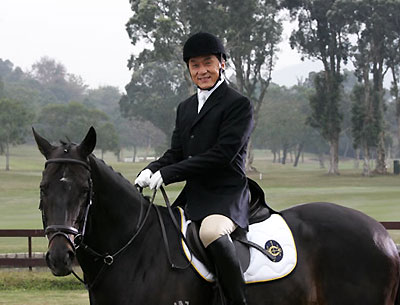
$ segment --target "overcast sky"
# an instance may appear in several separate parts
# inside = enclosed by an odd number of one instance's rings
[[[104,85],[118,86],[122,91],[130,79],[130,73],[126,65],[130,55],[134,51],[124,26],[131,15],[129,0],[0,0],[0,59],[8,59],[25,71],[29,70],[34,62],[38,61],[43,56],[47,56],[60,62],[66,67],[68,72],[82,76],[83,80],[92,88]],[[296,52],[291,50],[286,39],[291,31],[287,28],[284,34],[284,41],[281,45],[282,51],[272,80],[281,84],[291,85],[295,83],[297,78],[308,73],[316,67],[312,64],[302,64]],[[293,65],[297,65],[298,68],[293,70]]]

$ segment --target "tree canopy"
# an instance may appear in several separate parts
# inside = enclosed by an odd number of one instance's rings
[[[10,170],[9,163],[9,148],[11,145],[15,145],[24,143],[26,135],[30,132],[30,125],[33,119],[33,114],[27,105],[19,101],[6,98],[0,98],[0,152],[5,153],[6,157],[6,163],[5,168],[7,171]]]

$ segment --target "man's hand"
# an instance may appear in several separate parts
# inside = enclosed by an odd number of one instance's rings
[[[163,179],[161,175],[160,171],[157,171],[157,172],[153,174],[150,180],[150,182],[149,186],[151,190],[156,189],[158,190],[161,186],[163,182]]]
[[[136,184],[143,188],[149,186],[150,184],[151,178],[153,175],[152,171],[150,169],[146,169],[142,171],[136,179],[135,182],[135,186]]]

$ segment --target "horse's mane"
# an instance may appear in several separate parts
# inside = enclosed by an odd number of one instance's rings
[[[98,158],[93,154],[89,155],[89,160],[93,160],[100,171],[105,173],[111,178],[120,186],[126,188],[126,189],[136,193],[138,192],[131,182],[127,179],[119,172],[117,172],[109,165],[103,160]]]
[[[89,155],[89,161],[90,163],[94,162],[99,171],[105,174],[110,178],[117,184],[133,195],[137,195],[140,194],[130,181],[123,176],[120,172],[116,172],[110,165],[106,164],[104,160],[97,158],[93,153]],[[67,138],[68,142],[60,140],[60,142],[63,148],[64,149],[69,151],[73,147],[78,145],[72,142]]]

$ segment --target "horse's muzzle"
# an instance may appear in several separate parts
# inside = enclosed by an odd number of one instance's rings
[[[69,241],[61,235],[58,235],[51,239],[46,256],[46,262],[48,266],[52,272],[55,276],[64,276],[68,275],[72,272],[72,268],[73,262],[75,258],[75,250],[73,246]]]

